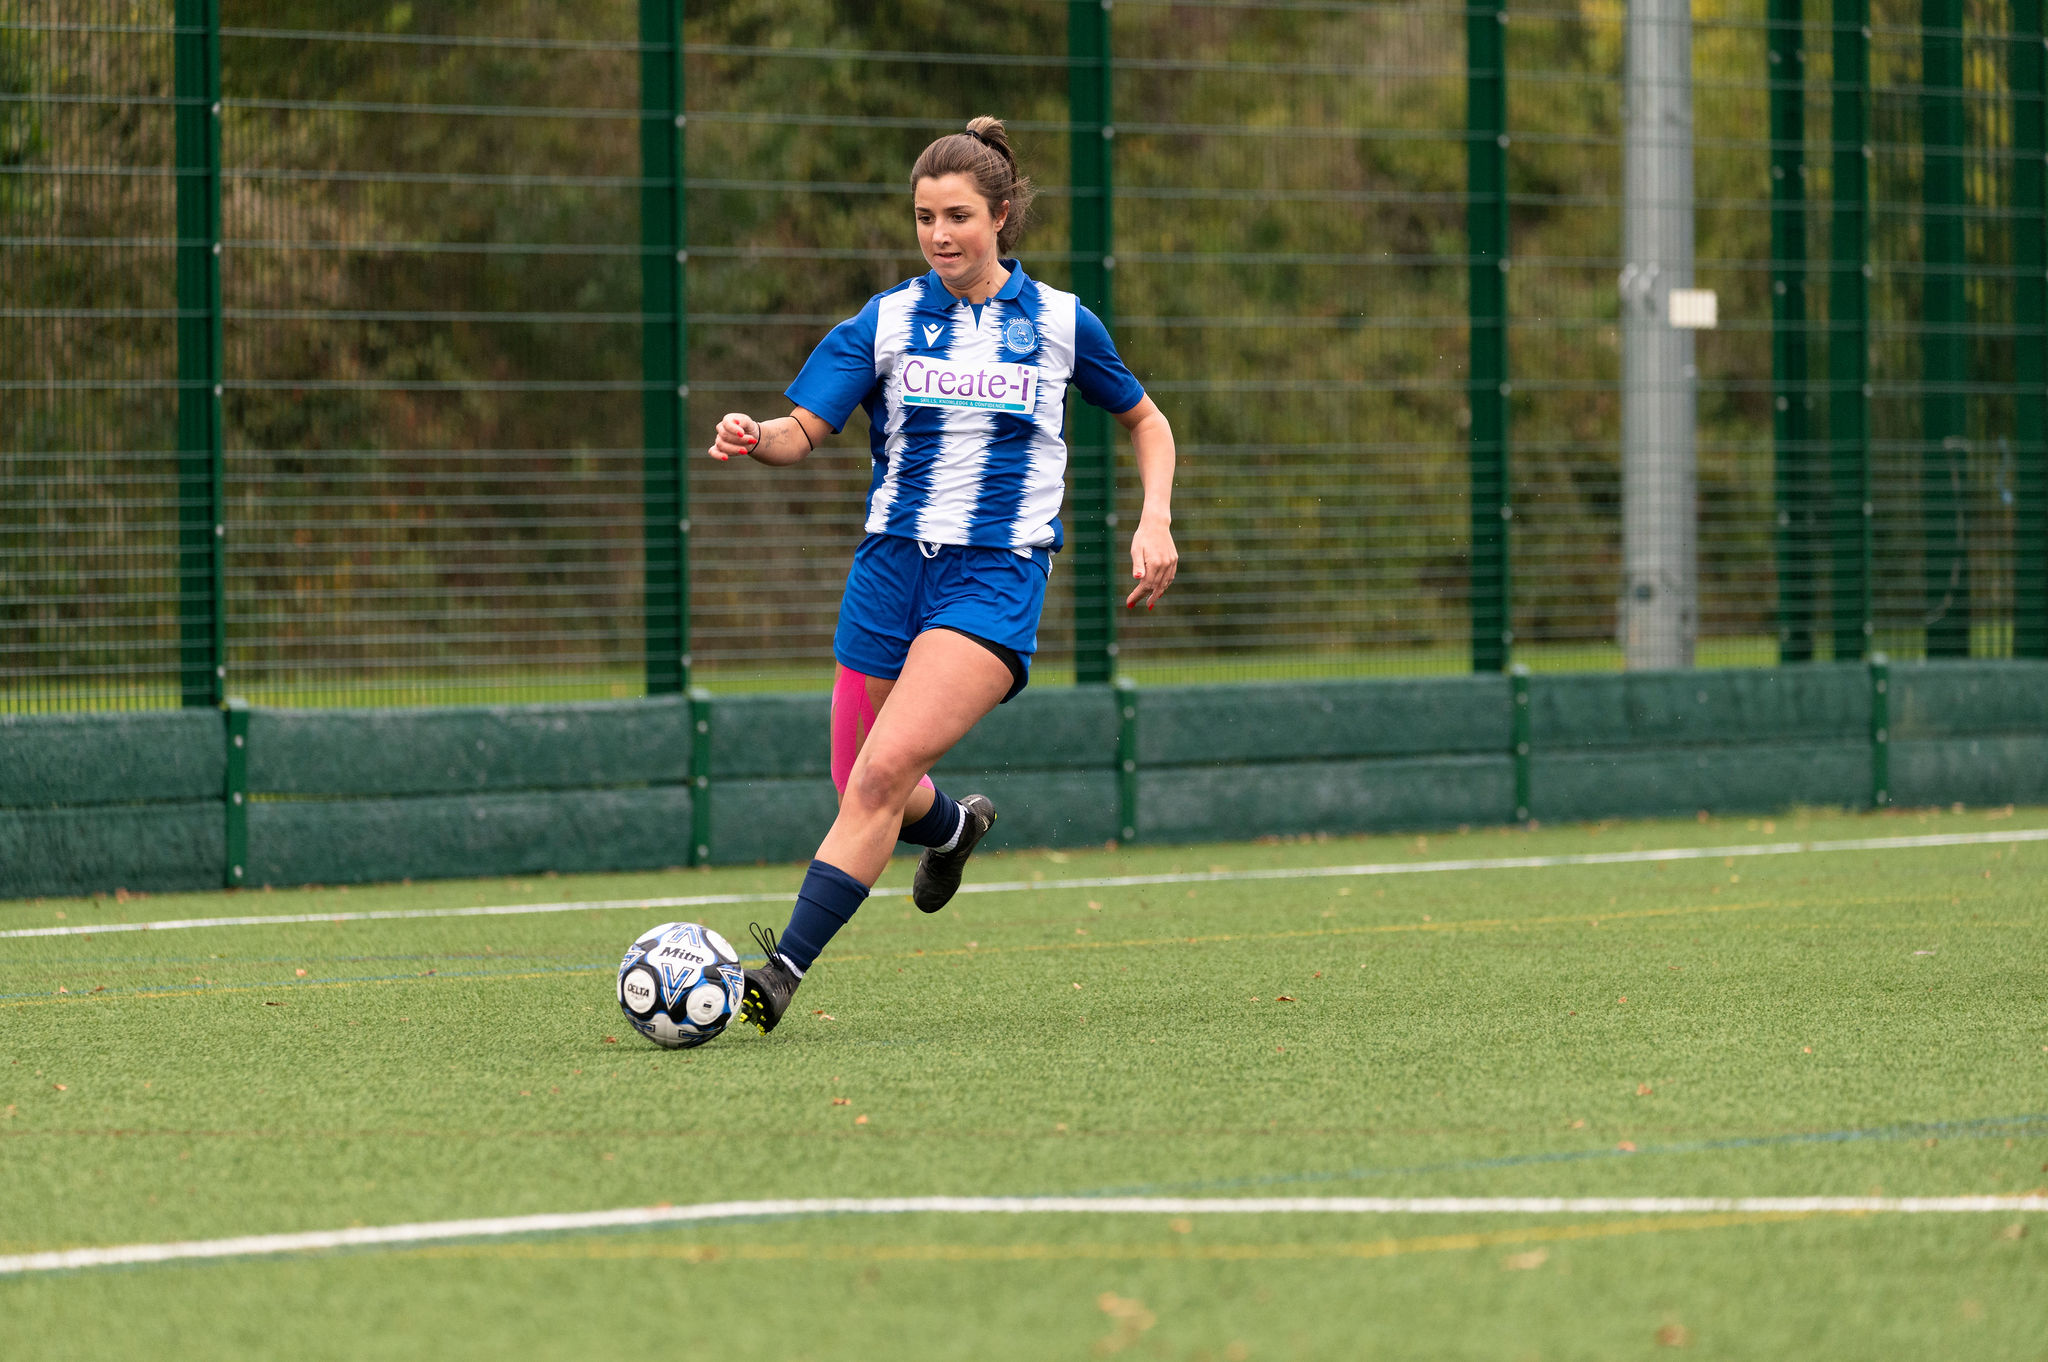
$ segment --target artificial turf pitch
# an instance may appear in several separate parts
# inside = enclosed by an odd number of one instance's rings
[[[2035,843],[1421,874],[1034,890],[966,897],[929,919],[899,898],[876,898],[837,941],[774,1036],[736,1030],[697,1052],[659,1052],[624,1025],[611,993],[619,951],[653,922],[693,917],[741,942],[750,917],[780,925],[778,904],[337,922],[0,940],[0,1253],[727,1199],[1002,1194],[1759,1196],[2017,1194],[2048,1184],[2048,845]],[[582,1357],[710,1351],[723,1358],[1350,1358],[1913,1357],[2048,1358],[2048,1215],[830,1215],[0,1277],[0,1357]],[[1024,881],[2048,827],[2048,809],[1663,823],[977,858],[971,879]],[[789,890],[799,872],[782,868],[0,904],[0,928]]]

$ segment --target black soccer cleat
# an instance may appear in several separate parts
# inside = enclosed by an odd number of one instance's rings
[[[935,913],[945,906],[958,890],[966,862],[979,842],[987,835],[997,818],[995,807],[987,796],[977,793],[966,796],[958,801],[966,818],[958,841],[950,851],[928,849],[922,854],[913,877],[912,898],[917,907],[925,913]]]
[[[772,1031],[783,1017],[801,980],[780,958],[774,933],[753,923],[750,930],[767,957],[762,967],[745,969],[740,1019],[757,1027],[764,1034]]]

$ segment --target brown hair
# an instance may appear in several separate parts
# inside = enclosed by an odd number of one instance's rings
[[[993,117],[983,116],[972,119],[962,132],[941,137],[926,147],[913,166],[910,179],[913,189],[921,180],[955,174],[966,174],[982,194],[992,217],[1002,212],[1004,201],[1009,203],[1008,217],[998,234],[998,254],[1009,254],[1028,224],[1031,204],[1036,191],[1030,180],[1020,173],[1003,122]]]

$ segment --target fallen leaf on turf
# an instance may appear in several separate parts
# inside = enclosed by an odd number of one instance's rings
[[[1652,1085],[1648,1083],[1640,1083],[1636,1091],[1637,1096],[1644,1096],[1651,1095],[1653,1091]]]
[[[295,971],[295,977],[301,978],[306,977],[308,972],[303,968],[297,968]]]
[[[1081,990],[1084,986],[1079,982],[1074,982],[1072,986],[1075,990]]]
[[[1119,1297],[1113,1292],[1104,1291],[1097,1299],[1097,1306],[1115,1323],[1111,1334],[1096,1342],[1093,1349],[1097,1355],[1110,1355],[1121,1351],[1136,1342],[1138,1338],[1156,1324],[1156,1316],[1137,1299]]]
[[[851,1105],[851,1099],[843,1097],[836,1097],[832,1099],[833,1106],[844,1106]]]
[[[1280,1002],[1294,1002],[1298,1000],[1291,995],[1276,995],[1275,1001]]]
[[[2017,1240],[2025,1237],[2027,1233],[2027,1227],[2022,1223],[2013,1223],[2000,1230],[1997,1237],[2004,1240]]]
[[[1664,1326],[1657,1331],[1656,1340],[1660,1345],[1670,1347],[1687,1347],[1691,1340],[1690,1331],[1680,1324],[1672,1323]]]
[[[856,1125],[865,1125],[869,1123],[869,1117],[864,1114],[856,1115],[855,1122]]]
[[[1616,1149],[1621,1152],[1626,1152],[1631,1153],[1636,1152],[1637,1148],[1635,1143],[1631,1141],[1622,1141],[1617,1144]]]
[[[1313,977],[1318,978],[1323,977],[1323,972],[1319,970],[1314,972]]]
[[[91,993],[96,994],[101,993],[106,991],[106,985],[100,985],[91,990]]]
[[[607,1044],[617,1044],[617,1037],[608,1035],[603,1038],[603,1042]]]
[[[53,1088],[58,1091],[68,1091],[67,1085],[61,1084],[52,1084]]]
[[[69,989],[61,986],[57,991],[58,994],[63,995],[69,995]]]
[[[267,1001],[262,1005],[269,1007],[282,1007],[286,1004],[281,1001]]]
[[[1541,1267],[1549,1258],[1549,1251],[1544,1248],[1538,1248],[1526,1252],[1509,1255],[1502,1259],[1503,1268],[1509,1270],[1529,1270]]]
[[[1618,998],[1618,1004],[1625,1004],[1629,1001],[1626,995],[1623,995]]]
[[[813,1012],[821,1021],[836,1021],[836,1017],[832,1014],[826,1013],[821,1010]]]
[[[1571,1129],[1577,1130],[1586,1128],[1587,1122],[1582,1118],[1571,1123]]]

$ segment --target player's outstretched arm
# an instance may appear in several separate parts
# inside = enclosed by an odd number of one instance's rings
[[[1116,418],[1131,437],[1143,491],[1143,508],[1130,545],[1136,586],[1125,601],[1132,608],[1142,600],[1148,610],[1154,608],[1176,576],[1178,556],[1171,533],[1171,494],[1177,454],[1169,421],[1148,396]]]
[[[832,426],[821,417],[799,406],[787,417],[761,422],[743,413],[728,413],[718,424],[713,441],[707,452],[714,460],[725,461],[737,455],[747,455],[764,464],[782,466],[798,463],[832,432]]]

